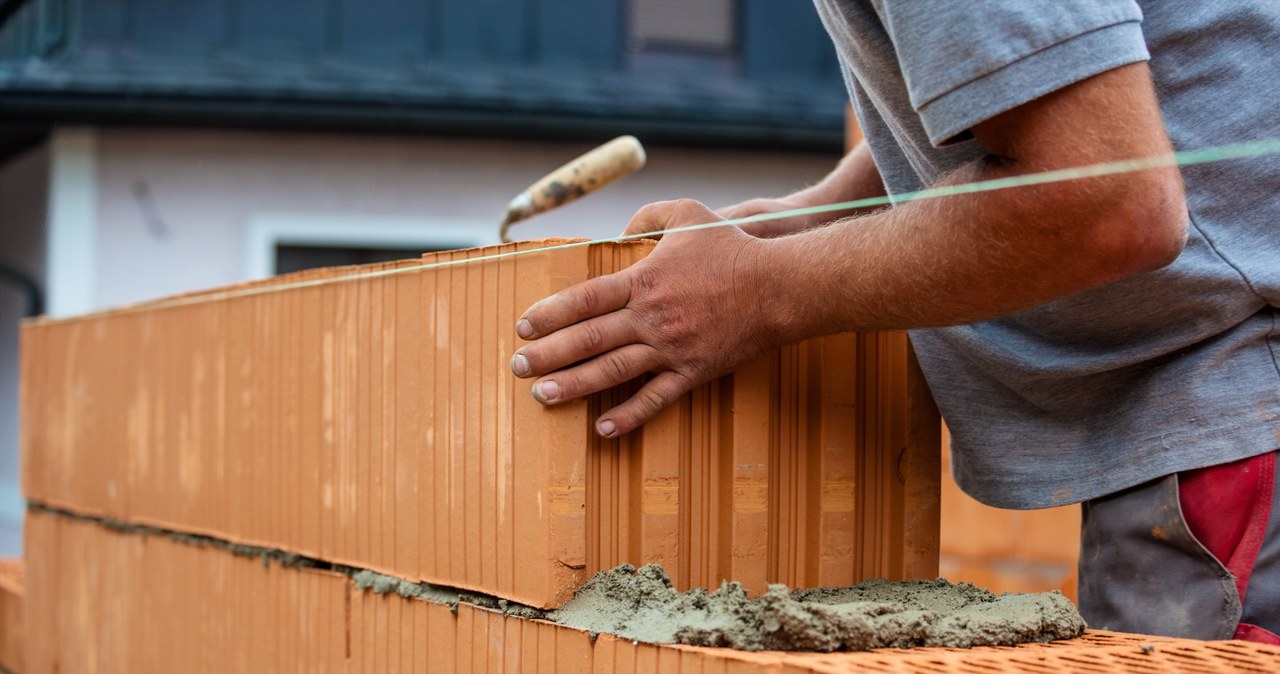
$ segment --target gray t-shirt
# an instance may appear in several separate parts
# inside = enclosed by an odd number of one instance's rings
[[[1187,247],[1174,265],[992,322],[913,332],[911,338],[952,433],[955,476],[963,488],[981,501],[1002,507],[1033,508],[1082,501],[1170,473],[1245,458],[1280,446],[1280,156],[1183,167],[1192,227]],[[1149,58],[1169,136],[1178,150],[1280,137],[1280,3],[1275,0],[1208,2],[1201,0],[969,0],[961,3],[908,0],[814,0],[844,65],[847,84],[870,148],[891,194],[918,189],[985,152],[967,130],[973,125],[1043,94],[1113,68]]]

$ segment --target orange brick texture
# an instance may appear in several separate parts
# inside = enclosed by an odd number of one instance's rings
[[[1004,510],[985,506],[962,492],[951,476],[949,451],[944,450],[941,498],[940,574],[954,582],[970,582],[997,592],[1036,592],[1058,589],[1074,601],[1076,597],[1080,523],[1079,505],[1031,511]]]
[[[757,592],[771,581],[800,586],[843,584],[868,577],[933,577],[937,562],[937,443],[927,432],[928,401],[911,376],[902,334],[840,335],[781,349],[693,392],[641,432],[620,441],[602,441],[590,432],[590,421],[617,393],[546,409],[507,371],[507,360],[519,344],[513,323],[529,304],[571,284],[631,265],[649,252],[652,243],[602,244],[426,269],[423,264],[530,250],[558,242],[548,241],[430,254],[424,260],[315,271],[68,320],[31,322],[22,329],[23,481],[28,499],[67,510],[275,548],[406,578],[489,593],[540,607],[560,605],[589,574],[622,562],[662,562],[681,588],[738,579]]]
[[[1006,648],[890,650],[828,654],[747,653],[721,649],[645,645],[604,635],[594,639],[584,632],[544,622],[515,618],[462,603],[454,615],[447,606],[358,591],[346,576],[326,571],[292,569],[164,538],[116,532],[91,523],[35,511],[28,516],[27,663],[31,672],[393,672],[528,672],[598,674],[653,672],[772,674],[816,672],[1055,674],[1059,672],[1180,673],[1275,672],[1280,664],[1280,648],[1241,642],[1205,642],[1094,632],[1074,641]]]
[[[24,636],[23,627],[24,581],[22,559],[0,559],[0,668],[8,672],[18,673],[26,671],[23,655]]]

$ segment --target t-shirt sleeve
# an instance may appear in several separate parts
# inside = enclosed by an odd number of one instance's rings
[[[918,112],[931,143],[938,147],[965,135],[972,126],[1033,99],[1105,71],[1149,58],[1140,25],[1143,13],[1133,0],[972,0],[961,2],[921,2],[917,0],[883,0],[879,6],[881,17],[898,56],[913,108]]]

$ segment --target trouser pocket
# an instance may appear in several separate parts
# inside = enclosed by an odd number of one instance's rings
[[[1183,516],[1179,500],[1177,475],[1171,475],[1083,503],[1079,583],[1079,609],[1091,628],[1211,640],[1232,638],[1241,617],[1241,606],[1234,579],[1224,566],[1191,532]]]

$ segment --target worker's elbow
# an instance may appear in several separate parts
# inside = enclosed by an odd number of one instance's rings
[[[1161,269],[1174,262],[1182,252],[1187,240],[1189,223],[1182,183],[1176,169],[1151,172],[1139,180],[1130,180],[1127,188],[1119,192],[1106,209],[1106,214],[1098,219],[1093,236],[1101,272],[1114,280]]]

